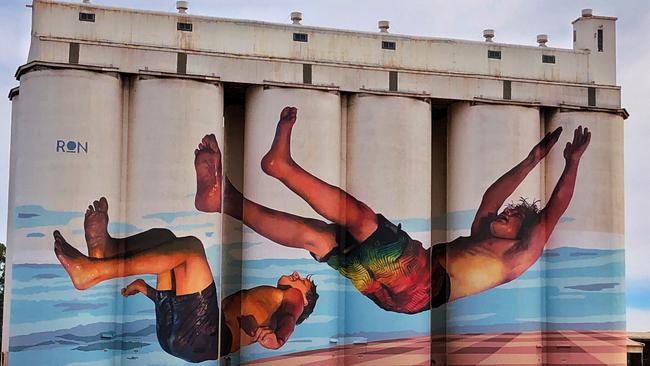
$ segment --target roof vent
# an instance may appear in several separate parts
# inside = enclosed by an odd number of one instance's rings
[[[294,11],[296,12],[291,12],[290,16],[293,24],[298,25],[300,25],[303,18],[303,14],[300,12]]]
[[[493,42],[493,39],[495,35],[495,33],[493,29],[485,29],[483,32],[483,37],[485,38],[485,42]]]
[[[546,34],[538,34],[537,36],[537,40],[539,47],[547,47],[546,44],[548,41],[548,35]]]
[[[187,1],[176,1],[176,9],[177,9],[179,13],[183,14],[187,13],[187,11],[189,7],[189,2]]]
[[[390,28],[390,22],[386,20],[381,20],[379,21],[378,22],[378,27],[381,33],[388,33],[388,29]]]
[[[581,14],[582,12],[582,17],[592,17],[593,15],[593,10],[588,8],[584,9],[582,9]]]

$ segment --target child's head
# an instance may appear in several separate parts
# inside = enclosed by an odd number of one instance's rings
[[[490,224],[490,231],[493,236],[505,239],[520,239],[525,236],[527,231],[537,220],[539,213],[538,201],[534,201],[530,203],[524,198],[520,198],[519,203],[509,203],[506,207]]]
[[[298,290],[303,294],[304,302],[304,308],[302,313],[297,320],[296,324],[299,324],[309,317],[315,308],[316,302],[319,297],[316,291],[316,285],[311,279],[311,275],[307,275],[304,279],[298,273],[294,271],[291,275],[284,275],[279,278],[277,285],[278,288],[283,289],[294,288]]]
[[[300,324],[309,317],[314,310],[317,301],[319,297],[318,293],[316,291],[317,285],[310,279],[309,275],[308,278],[311,282],[311,286],[307,293],[306,292],[307,305],[305,305],[302,313],[297,320],[296,324]]]

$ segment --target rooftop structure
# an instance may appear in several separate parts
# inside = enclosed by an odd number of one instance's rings
[[[486,42],[390,34],[388,21],[379,21],[379,31],[374,33],[306,26],[301,24],[302,14],[294,11],[291,25],[256,21],[198,16],[187,13],[188,3],[180,1],[178,14],[107,7],[88,2],[68,3],[38,0],[33,3],[32,42],[27,64],[18,70],[17,77],[38,64],[54,67],[74,67],[132,74],[164,74],[226,82],[254,84],[302,84],[306,87],[354,92],[385,92],[453,100],[507,100],[510,104],[517,103],[570,108],[620,109],[620,88],[616,84],[615,17],[594,16],[588,8],[573,22],[574,48],[570,49],[552,48],[547,43],[548,37],[542,34],[537,37],[538,46],[500,44],[494,30],[487,30]]]

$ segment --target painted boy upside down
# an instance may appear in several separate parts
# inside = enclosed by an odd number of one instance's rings
[[[590,142],[591,132],[579,126],[575,131],[572,142],[567,142],[564,151],[565,167],[546,206],[540,210],[533,204],[522,202],[499,211],[504,202],[529,173],[549,152],[559,139],[561,127],[546,135],[531,151],[526,158],[492,184],[485,193],[471,227],[470,235],[424,249],[421,243],[356,198],[339,188],[325,182],[303,169],[293,158],[290,151],[291,133],[297,117],[297,108],[285,107],[281,113],[272,146],[261,162],[263,171],[282,182],[285,186],[305,200],[315,211],[332,223],[298,216],[266,207],[249,200],[231,184],[227,177],[222,180],[221,154],[214,135],[205,136],[194,153],[197,179],[196,209],[206,212],[222,212],[240,220],[259,234],[283,246],[305,249],[319,262],[325,262],[350,280],[359,291],[385,310],[412,314],[490,289],[513,280],[526,271],[541,255],[548,239],[572,198],[580,159]]]
[[[108,233],[108,201],[102,197],[89,206],[85,214],[84,227],[89,256],[85,256],[69,244],[58,231],[54,231],[55,253],[77,289],[84,290],[106,280],[136,275],[152,274],[157,276],[155,289],[141,279],[137,279],[121,290],[124,297],[142,293],[155,303],[157,338],[162,349],[168,353],[189,362],[213,360],[236,351],[255,342],[268,349],[277,349],[283,346],[297,326],[310,316],[319,296],[316,292],[316,286],[309,277],[303,278],[296,272],[278,277],[277,286],[259,286],[239,291],[224,298],[219,312],[219,298],[203,245],[196,237],[177,237],[168,229],[153,229],[125,238],[113,238]]]

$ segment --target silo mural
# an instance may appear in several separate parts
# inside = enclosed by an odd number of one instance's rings
[[[481,69],[460,70],[461,77],[482,76],[460,84],[425,65],[408,65],[418,71],[408,74],[394,65],[359,63],[356,47],[346,47],[348,59],[337,61],[335,41],[325,55],[307,47],[309,40],[334,33],[296,33],[289,27],[292,42],[301,42],[288,57],[281,46],[271,56],[268,45],[281,42],[267,30],[264,47],[213,52],[199,36],[173,38],[179,44],[152,49],[155,38],[119,40],[131,48],[151,52],[121,65],[121,52],[100,66],[92,65],[86,44],[67,45],[68,64],[48,63],[19,70],[20,87],[13,93],[8,272],[3,352],[9,364],[96,365],[466,365],[626,364],[624,352],[622,111],[611,106],[597,107],[605,99],[575,70],[577,85],[548,79],[535,88],[555,83],[566,98],[584,94],[583,105],[569,105],[563,100],[512,100],[532,75],[483,75]],[[188,32],[216,23],[230,30],[230,21],[196,18],[183,14],[173,31]],[[48,5],[63,12],[93,9],[107,17],[115,10],[35,1],[35,9]],[[415,79],[453,90],[408,91]],[[165,53],[164,66],[140,65],[156,58],[155,52]],[[587,52],[565,51],[587,65]],[[475,42],[461,45],[484,53],[488,48]],[[399,44],[382,45],[382,50],[401,50]],[[503,90],[502,99],[483,96]],[[341,32],[336,42],[344,42],[349,33]],[[517,52],[539,52],[518,46]]]
[[[117,141],[127,141],[128,149],[114,148],[116,162],[128,155],[127,169],[117,169],[113,195],[94,191],[73,229],[54,223],[54,251],[61,266],[55,265],[46,276],[61,282],[82,308],[86,294],[105,301],[105,317],[112,318],[111,327],[98,335],[112,338],[84,346],[111,349],[113,360],[125,357],[145,361],[168,355],[170,362],[209,362],[221,356],[240,364],[300,350],[302,341],[315,348],[345,347],[346,342],[363,344],[400,335],[425,336],[422,349],[438,363],[458,364],[467,358],[448,350],[463,344],[463,338],[436,343],[430,352],[426,335],[509,332],[544,346],[548,332],[564,327],[558,319],[571,318],[560,299],[575,301],[577,295],[564,293],[591,288],[593,278],[568,276],[557,269],[573,267],[563,261],[566,252],[595,256],[610,269],[600,275],[621,282],[615,260],[621,224],[607,216],[578,226],[579,206],[571,203],[586,191],[610,188],[590,188],[578,166],[591,145],[591,118],[597,134],[603,118],[615,132],[621,118],[606,114],[580,115],[580,122],[569,112],[553,114],[544,127],[537,108],[461,103],[451,106],[447,142],[447,242],[432,243],[432,152],[431,108],[427,102],[413,98],[361,95],[343,99],[334,92],[255,87],[246,92],[245,109],[231,115],[243,117],[243,135],[233,130],[224,141],[222,88],[215,84],[159,79],[138,79],[123,84],[111,75],[116,98],[124,86],[130,92],[128,129],[123,129],[117,112],[113,133]],[[591,227],[611,227],[605,255],[582,242],[571,248],[565,246]],[[230,163],[237,187],[224,172],[222,146],[230,146],[243,157],[243,177]],[[219,232],[224,217],[243,224],[241,236]],[[614,164],[618,155],[601,139],[595,142],[607,164]],[[14,275],[44,276],[41,266],[16,266]],[[155,151],[160,146],[184,147],[190,157],[178,158],[175,153]],[[600,325],[616,328],[615,322],[583,324],[578,316],[568,329]],[[602,202],[603,207],[613,207],[621,200],[605,196],[586,205]],[[593,311],[611,314],[621,310],[615,301],[609,308],[595,306]],[[539,365],[553,359],[537,348],[533,354]],[[139,353],[147,342],[157,342],[160,352]],[[597,168],[588,176],[617,185],[616,176],[599,177]],[[220,264],[238,263],[239,271],[230,272]],[[600,296],[615,299],[621,293],[604,290]],[[83,233],[87,248],[72,241]],[[279,302],[260,306],[260,300],[274,298]],[[29,95],[31,78],[26,78],[24,97]],[[403,127],[389,134],[382,133],[395,124]],[[221,238],[236,238],[224,246]],[[592,157],[585,166],[597,166]],[[154,321],[156,329],[142,327]],[[219,247],[228,258],[221,261]],[[348,349],[335,350],[344,357]]]

